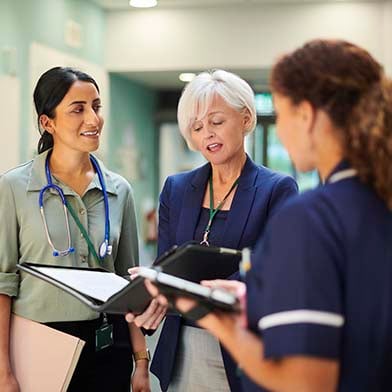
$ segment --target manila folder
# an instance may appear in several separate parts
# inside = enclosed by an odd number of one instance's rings
[[[77,337],[61,332],[39,323],[12,314],[11,320],[10,339],[10,353],[11,365],[15,376],[19,384],[21,392],[49,392],[66,391],[71,379],[83,347],[85,342]]]

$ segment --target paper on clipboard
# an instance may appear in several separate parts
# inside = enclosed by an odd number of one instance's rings
[[[105,302],[111,297],[129,284],[129,281],[113,273],[96,271],[90,270],[64,269],[45,267],[36,267],[37,270],[69,286],[74,288],[80,292],[91,297],[99,300]]]
[[[24,262],[16,265],[24,273],[28,273],[53,285],[69,293],[95,311],[116,314],[124,314],[130,312],[137,314],[142,313],[147,307],[151,301],[151,296],[144,285],[144,281],[140,276],[130,281],[102,268],[95,268],[64,266]],[[226,278],[238,270],[238,265],[242,254],[238,250],[214,247],[207,247],[192,243],[186,243],[167,252],[154,262],[154,266],[158,266],[166,273],[195,282],[199,282],[204,279],[211,279]]]

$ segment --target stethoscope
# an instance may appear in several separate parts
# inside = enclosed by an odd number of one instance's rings
[[[57,185],[52,182],[52,178],[49,167],[49,160],[50,154],[48,154],[45,164],[45,169],[47,181],[47,185],[40,190],[39,197],[39,203],[40,211],[43,222],[47,240],[53,251],[53,256],[65,256],[75,251],[71,244],[71,235],[67,211],[67,207],[69,209],[87,242],[91,241],[88,236],[81,223],[71,209],[71,206],[67,202],[63,190]],[[43,201],[45,192],[50,189],[53,189],[61,199],[65,220],[67,235],[67,243],[68,241],[67,249],[60,250],[55,247],[51,239],[44,211],[44,201]],[[98,176],[103,193],[105,212],[105,235],[104,240],[99,247],[98,254],[101,261],[106,255],[110,255],[112,251],[112,247],[109,243],[110,235],[109,204],[108,197],[105,183],[103,175],[97,160],[90,154],[90,160]]]

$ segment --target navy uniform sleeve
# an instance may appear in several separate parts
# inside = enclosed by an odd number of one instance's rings
[[[296,201],[285,206],[272,220],[265,236],[255,250],[252,260],[252,268],[247,277],[248,291],[248,312],[250,327],[261,334],[265,347],[265,358],[279,358],[291,355],[306,355],[331,358],[339,358],[342,327],[344,323],[342,289],[342,261],[344,253],[339,224],[331,206],[321,200],[311,203],[303,201],[304,197],[299,197]]]

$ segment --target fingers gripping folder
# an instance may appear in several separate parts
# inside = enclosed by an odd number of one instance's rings
[[[97,312],[124,314],[130,312],[138,314],[144,311],[152,299],[144,284],[144,277],[139,276],[132,281],[101,268],[86,268],[25,262],[17,265],[21,272],[30,274],[51,284],[67,292]],[[194,282],[199,282],[204,279],[208,280],[215,279],[225,279],[237,271],[241,257],[241,252],[236,250],[224,248],[202,246],[194,243],[186,243],[164,254],[153,263],[154,267],[159,266],[163,272],[174,276]]]
[[[229,312],[237,312],[240,308],[240,304],[238,298],[232,293],[220,288],[211,288],[161,272],[159,266],[153,269],[141,267],[139,271],[139,275],[149,280],[158,287],[160,293],[166,296],[171,306],[176,308],[175,301],[177,298],[182,296],[194,299],[197,304],[190,310],[182,313],[184,317],[195,321],[203,317],[213,310],[217,310]]]

